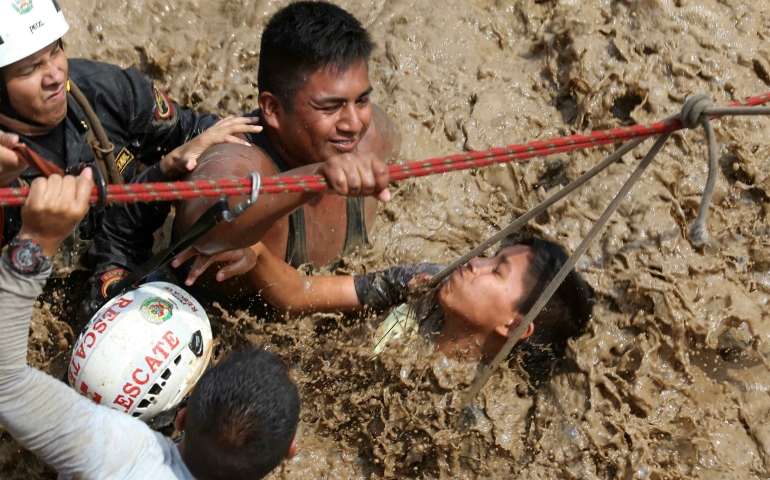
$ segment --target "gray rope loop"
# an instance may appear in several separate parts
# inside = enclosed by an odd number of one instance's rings
[[[706,94],[697,94],[686,99],[682,107],[679,119],[684,126],[689,129],[694,129],[701,125],[702,125],[702,116],[707,109],[714,107],[713,101]]]
[[[691,226],[688,237],[692,245],[696,247],[703,247],[708,246],[713,250],[715,246],[713,240],[710,239],[707,226],[707,220],[709,207],[717,179],[718,163],[715,135],[708,116],[709,112],[714,106],[713,102],[706,94],[698,94],[689,98],[684,102],[680,115],[680,121],[686,128],[693,129],[703,126],[708,146],[708,176],[697,217]]]
[[[599,234],[634,185],[671,135],[667,133],[660,136],[587,234],[541,295],[522,321],[510,335],[506,343],[491,362],[474,381],[462,401],[459,428],[467,428],[473,424],[475,417],[473,403],[474,398],[484,387],[495,371],[506,358],[525,330],[540,312],[569,272]],[[736,107],[716,108],[708,95],[696,94],[685,101],[679,114],[667,117],[666,121],[679,119],[684,127],[694,129],[703,125],[708,145],[708,177],[696,219],[690,228],[688,237],[694,246],[703,248],[709,253],[717,251],[718,244],[709,238],[707,223],[708,210],[716,183],[718,168],[717,148],[714,130],[708,116],[735,115],[770,115],[770,107]],[[551,196],[519,217],[506,227],[480,244],[434,276],[432,280],[423,286],[422,291],[438,288],[442,280],[452,273],[458,266],[465,263],[508,235],[522,228],[532,219],[591,179],[642,143],[644,139],[637,138],[621,146],[614,153]]]

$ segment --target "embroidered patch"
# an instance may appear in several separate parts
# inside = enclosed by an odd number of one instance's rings
[[[116,158],[116,164],[119,171],[122,174],[127,165],[135,158],[133,154],[124,147],[120,152]]]
[[[12,0],[12,5],[15,10],[20,14],[25,14],[32,10],[33,6],[32,0]]]
[[[161,90],[153,83],[153,87],[155,98],[156,103],[155,114],[155,120],[166,120],[174,115],[173,107],[171,103],[165,93]]]
[[[128,271],[124,269],[114,269],[105,273],[101,276],[102,286],[101,292],[104,298],[108,298],[108,290],[109,286],[113,284],[118,282],[129,275]]]
[[[174,304],[169,301],[156,297],[151,297],[144,301],[140,308],[140,312],[145,319],[151,323],[156,324],[160,324],[170,319],[173,315]]]

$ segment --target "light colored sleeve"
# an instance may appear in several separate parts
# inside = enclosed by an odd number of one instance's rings
[[[97,479],[177,478],[164,461],[164,453],[157,436],[147,425],[127,415],[96,404],[77,393],[64,383],[27,365],[26,361],[29,326],[34,304],[51,270],[35,276],[18,275],[7,266],[4,259],[0,264],[0,378],[0,422],[12,436],[65,477]]]

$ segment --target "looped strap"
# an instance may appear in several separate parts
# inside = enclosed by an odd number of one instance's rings
[[[705,119],[704,112],[708,109],[714,107],[714,104],[710,97],[704,94],[697,94],[686,99],[683,105],[679,118],[681,123],[688,129],[694,129],[701,125],[704,117]]]
[[[59,167],[51,162],[41,157],[30,148],[23,144],[19,144],[13,149],[19,159],[46,177],[48,177],[54,174],[60,175],[64,175],[63,170]]]
[[[96,151],[103,155],[107,155],[114,152],[115,146],[112,142],[108,142],[106,147],[103,148],[98,140],[94,139],[91,143],[91,147]]]

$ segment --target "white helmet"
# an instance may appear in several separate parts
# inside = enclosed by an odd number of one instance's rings
[[[0,68],[11,64],[33,54],[51,44],[62,37],[70,28],[56,0],[1,0],[0,5]]]
[[[97,312],[77,339],[68,368],[68,379],[71,386],[97,403],[131,415],[147,422],[160,413],[174,408],[193,387],[205,370],[212,351],[212,333],[208,318],[200,304],[182,289],[167,282],[152,282],[112,299]]]

